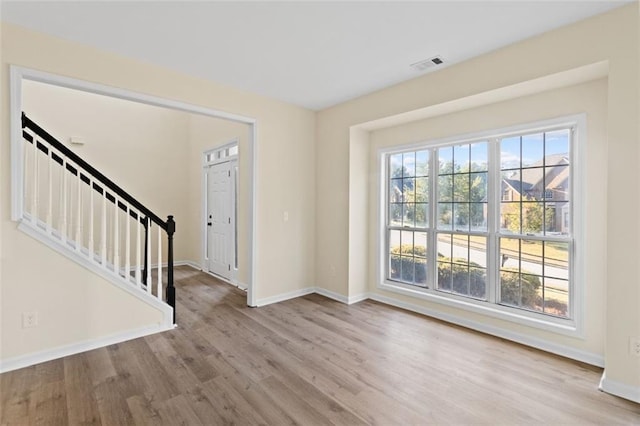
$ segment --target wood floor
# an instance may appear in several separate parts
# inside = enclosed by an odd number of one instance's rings
[[[314,294],[261,308],[247,309],[243,292],[187,267],[176,270],[179,329],[95,350],[0,375],[0,424],[121,425],[131,424],[200,425],[238,424],[301,425],[332,424],[350,425],[469,424],[640,424],[640,405],[597,391],[601,370],[370,301],[347,306]]]

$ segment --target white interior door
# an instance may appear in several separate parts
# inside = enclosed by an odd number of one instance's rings
[[[232,242],[233,234],[232,215],[233,195],[232,188],[231,165],[230,161],[212,165],[207,168],[207,253],[209,271],[227,279],[231,279],[232,257]]]

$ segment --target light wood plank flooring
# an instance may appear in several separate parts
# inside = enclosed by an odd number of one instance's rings
[[[347,306],[314,294],[261,308],[246,308],[244,292],[186,267],[176,269],[179,329],[91,351],[0,375],[0,424],[200,425],[239,424],[299,425],[334,424],[349,425],[496,424],[640,424],[640,406],[596,390],[602,370],[370,301]]]

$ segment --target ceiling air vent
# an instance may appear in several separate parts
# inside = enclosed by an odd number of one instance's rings
[[[414,63],[409,66],[418,71],[423,71],[440,65],[444,63],[444,61],[441,56],[436,56],[431,58]]]

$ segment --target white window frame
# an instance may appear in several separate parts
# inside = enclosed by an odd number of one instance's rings
[[[378,150],[378,164],[379,182],[377,196],[378,205],[376,282],[379,289],[425,300],[439,304],[573,337],[584,339],[585,293],[587,278],[584,270],[585,238],[584,202],[585,198],[585,176],[586,113],[522,124],[493,130],[438,139],[385,147]],[[572,235],[573,239],[569,277],[569,308],[572,318],[567,319],[495,303],[497,291],[495,261],[499,255],[499,215],[493,211],[502,194],[500,185],[494,184],[501,174],[498,166],[490,168],[488,179],[489,201],[488,233],[487,294],[489,301],[482,301],[435,290],[432,279],[428,289],[387,279],[387,229],[386,225],[388,184],[387,167],[389,154],[407,151],[414,151],[486,140],[490,141],[489,151],[490,161],[500,165],[500,150],[492,147],[495,140],[514,135],[552,130],[567,127],[572,129],[570,153],[571,174],[570,187],[572,196],[570,218],[573,222]],[[435,235],[437,230],[431,222],[428,233]],[[435,274],[436,265],[431,265],[431,275]],[[431,177],[435,171],[432,166],[429,172]],[[431,196],[435,194],[432,187]],[[431,247],[435,247],[430,239]]]

